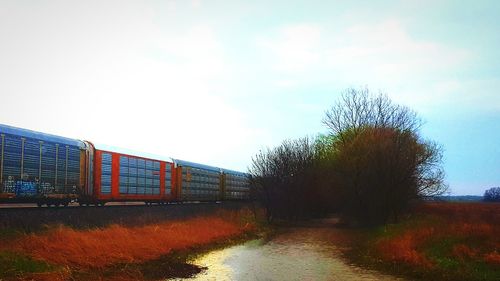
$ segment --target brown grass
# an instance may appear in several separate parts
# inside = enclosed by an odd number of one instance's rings
[[[467,275],[477,271],[477,266],[481,266],[489,274],[497,276],[500,272],[495,266],[500,265],[500,204],[470,203],[428,203],[417,207],[415,218],[401,224],[387,227],[378,237],[374,244],[375,253],[383,260],[396,264],[405,264],[420,271],[433,270],[455,271],[470,277],[476,277]],[[486,264],[484,268],[481,264]]]
[[[433,265],[431,261],[424,255],[418,251],[418,247],[422,241],[424,241],[433,234],[432,229],[422,229],[417,231],[409,231],[395,237],[383,239],[379,240],[376,246],[382,257],[391,262],[400,262],[426,268],[431,268]]]
[[[161,256],[167,254],[173,250],[180,250],[240,234],[252,227],[249,223],[243,224],[237,220],[239,215],[234,212],[225,211],[216,215],[181,220],[136,227],[128,227],[116,224],[103,228],[88,230],[76,230],[63,226],[58,227],[41,234],[27,234],[5,245],[0,246],[0,250],[5,250],[17,252],[54,264],[63,265],[78,268],[103,268],[113,264],[122,263],[138,263],[159,258]]]
[[[496,250],[493,252],[489,253],[484,256],[484,261],[493,265],[495,265],[500,266],[500,255]]]
[[[439,202],[441,203],[427,203],[419,205],[416,209],[417,213],[428,215],[435,215],[447,220],[466,222],[482,222],[490,224],[491,223],[500,223],[500,203],[481,203],[483,202],[465,203]]]

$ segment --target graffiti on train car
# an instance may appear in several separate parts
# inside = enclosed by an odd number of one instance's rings
[[[49,182],[39,181],[40,180],[36,177],[31,180],[28,174],[24,174],[22,179],[14,179],[14,177],[10,176],[3,183],[3,187],[0,191],[0,193],[15,194],[16,197],[31,197],[47,195],[54,194],[69,193],[76,194],[76,186],[70,187],[68,191],[63,188],[57,188]]]

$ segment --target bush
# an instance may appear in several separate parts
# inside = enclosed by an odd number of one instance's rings
[[[500,202],[500,187],[494,187],[485,191],[484,196],[484,201],[489,202]]]
[[[254,190],[257,197],[265,206],[268,220],[271,221],[276,218],[280,219],[293,220],[304,217],[308,217],[315,213],[319,212],[321,208],[320,200],[321,196],[317,193],[316,184],[317,177],[315,176],[316,155],[314,143],[310,138],[300,138],[302,139],[284,141],[279,147],[259,152],[252,160],[251,172]]]

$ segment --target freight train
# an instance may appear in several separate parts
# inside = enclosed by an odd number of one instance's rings
[[[249,199],[250,188],[248,175],[241,172],[170,158],[145,155],[138,153],[131,153],[97,146],[90,142],[62,137],[0,124],[0,203],[35,203],[39,206],[66,206],[71,202],[77,202],[81,205],[92,205],[101,206],[108,202],[140,201],[149,204],[164,204],[170,202],[240,200]]]

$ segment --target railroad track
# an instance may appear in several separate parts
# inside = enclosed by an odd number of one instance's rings
[[[77,203],[71,203],[67,206],[49,207],[45,206],[41,207],[34,203],[25,203],[11,204],[13,203],[5,204],[0,204],[0,212],[3,210],[10,210],[33,209],[55,209],[86,208],[106,208],[110,207],[113,208],[120,207],[118,208],[129,207],[148,207],[167,206],[180,205],[203,204],[221,204],[221,201],[211,202],[203,202],[196,201],[192,202],[172,202],[161,205],[153,203],[149,205],[144,202],[109,202],[104,206],[97,206],[93,205],[85,206],[81,206]],[[233,202],[229,204],[245,204],[245,202]]]

